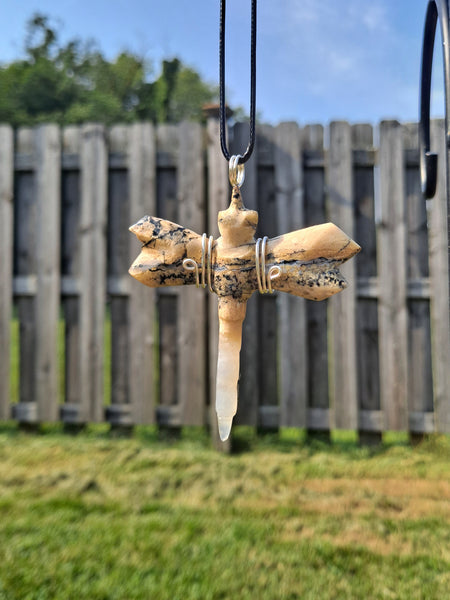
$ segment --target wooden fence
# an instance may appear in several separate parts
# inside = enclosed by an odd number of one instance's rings
[[[14,132],[8,125],[0,128],[0,419],[13,418],[24,424],[60,420],[70,425],[102,421],[124,426],[155,423],[171,427],[208,424],[213,402],[218,323],[216,297],[194,287],[152,290],[139,284],[126,273],[140,246],[127,228],[145,214],[161,216],[217,238],[217,212],[229,204],[227,165],[219,150],[218,122],[211,117],[205,127],[187,122],[178,126],[141,124],[106,129],[95,124],[60,129],[53,124]],[[252,295],[244,327],[237,423],[267,428],[296,427],[325,432],[333,428],[357,429],[362,439],[377,439],[384,430],[404,430],[413,433],[450,432],[450,350],[445,193],[445,165],[440,161],[438,194],[427,206],[421,197],[418,173],[417,126],[385,121],[374,131],[380,143],[375,148],[373,127],[334,121],[327,129],[315,124],[300,128],[294,123],[258,127],[255,155],[247,164],[243,196],[246,207],[260,210],[259,236],[271,236],[331,219],[362,246],[363,252],[343,267],[350,288],[326,302],[316,303],[283,294]],[[14,312],[20,326],[20,400],[13,405],[10,396],[11,319]],[[247,126],[238,124],[230,132],[232,148],[237,152],[246,144]],[[433,122],[434,145],[443,157],[445,144],[442,122]],[[105,398],[105,356],[110,357],[110,397]],[[105,331],[111,330],[110,352],[105,352]],[[60,369],[64,369],[64,397],[59,392]],[[64,325],[64,344],[59,332]]]

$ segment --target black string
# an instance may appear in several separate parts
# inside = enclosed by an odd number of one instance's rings
[[[255,139],[255,115],[256,93],[256,35],[257,13],[256,8],[257,0],[252,0],[251,13],[251,55],[250,60],[251,64],[250,83],[250,109],[249,132],[249,142],[246,150],[239,160],[239,164],[245,163],[250,157],[253,151]],[[222,152],[228,162],[231,157],[227,147],[226,134],[226,115],[225,92],[225,26],[226,0],[221,0],[220,15],[219,63],[220,101],[220,140]]]

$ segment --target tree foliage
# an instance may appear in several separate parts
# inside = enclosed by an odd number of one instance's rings
[[[113,60],[107,60],[94,42],[83,42],[79,37],[62,45],[57,29],[52,26],[47,15],[35,14],[28,23],[25,44],[25,58],[0,66],[0,121],[16,125],[32,125],[40,122],[49,121],[65,124],[95,121],[107,124],[140,120],[150,120],[156,122],[177,122],[185,119],[202,120],[202,105],[215,100],[217,93],[215,88],[202,80],[199,74],[176,58],[162,61],[160,76],[151,78],[152,71],[147,60],[135,53],[127,51],[121,53]]]

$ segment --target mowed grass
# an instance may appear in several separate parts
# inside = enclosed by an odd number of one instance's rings
[[[133,439],[111,439],[103,428],[73,437],[54,431],[39,435],[24,434],[6,425],[0,428],[0,599],[122,599],[188,600],[229,599],[256,600],[299,599],[444,599],[450,597],[450,438],[433,438],[414,449],[397,441],[375,450],[358,448],[354,443],[338,440],[333,445],[305,444],[294,438],[254,438],[243,432],[247,451],[227,457],[211,450],[205,433],[188,431],[179,441],[162,443],[153,430],[140,430]]]

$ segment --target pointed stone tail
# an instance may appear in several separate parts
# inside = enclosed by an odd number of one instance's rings
[[[216,409],[218,420],[219,435],[223,442],[229,437],[231,429],[233,418],[237,411],[239,373],[240,369],[240,353],[242,337],[242,326],[246,310],[246,302],[238,301],[228,297],[220,297],[219,302],[219,339],[216,384]]]

